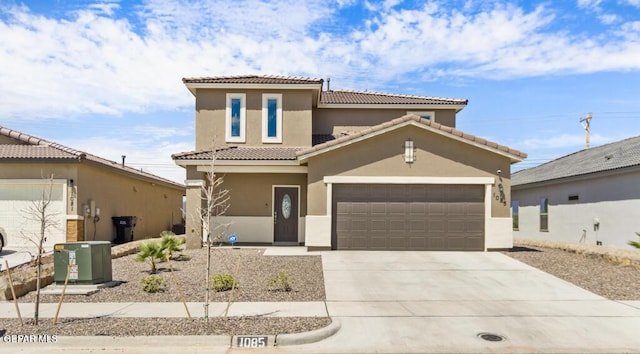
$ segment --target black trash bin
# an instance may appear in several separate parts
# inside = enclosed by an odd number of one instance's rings
[[[117,217],[112,217],[112,221],[116,229],[116,238],[114,243],[119,244],[133,241],[133,230],[136,225],[137,220],[136,216],[119,216]]]

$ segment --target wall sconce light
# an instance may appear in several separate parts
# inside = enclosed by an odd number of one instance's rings
[[[415,154],[413,140],[409,139],[405,141],[405,148],[404,159],[406,163],[410,164],[414,162],[415,160]]]

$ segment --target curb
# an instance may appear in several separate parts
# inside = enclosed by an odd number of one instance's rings
[[[281,334],[276,336],[275,341],[275,346],[282,346],[297,345],[313,343],[320,341],[332,336],[340,330],[341,324],[339,320],[335,318],[332,318],[332,322],[328,326],[315,330],[307,332],[291,334]]]

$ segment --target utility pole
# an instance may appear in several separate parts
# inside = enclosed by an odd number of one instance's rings
[[[580,119],[580,123],[582,123],[586,133],[586,149],[590,149],[590,123],[592,118],[592,114],[588,112],[585,118]]]

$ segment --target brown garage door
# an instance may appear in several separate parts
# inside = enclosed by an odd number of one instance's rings
[[[422,250],[445,251],[484,251],[484,185],[387,185],[371,184],[365,185],[337,184],[333,186],[332,248],[343,250]]]

